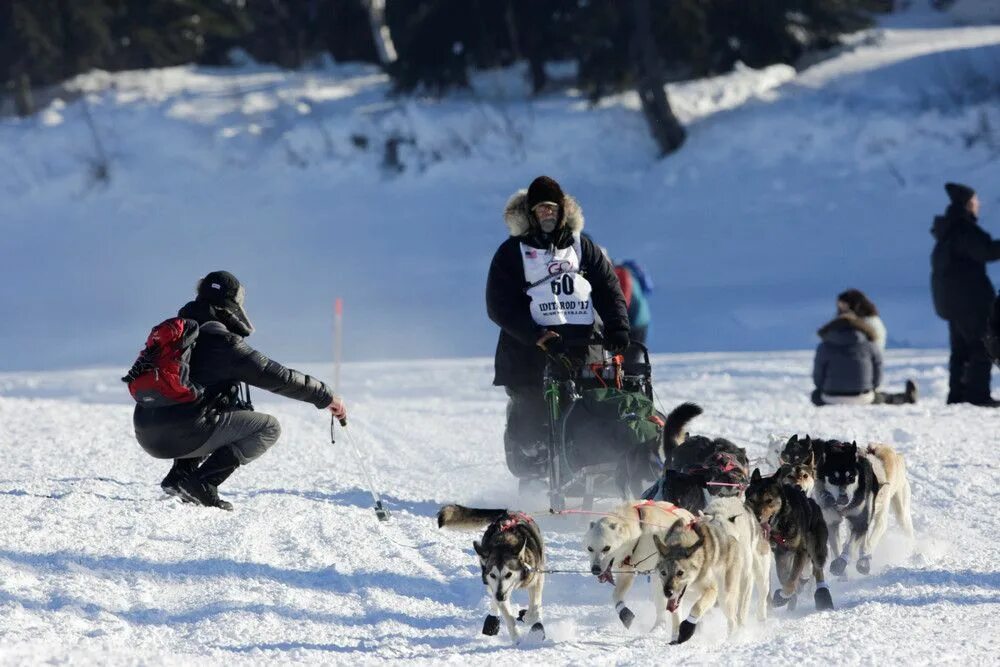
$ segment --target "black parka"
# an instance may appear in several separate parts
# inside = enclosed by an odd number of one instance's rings
[[[573,235],[582,231],[584,221],[579,206],[572,197],[566,195],[563,205],[563,221],[553,240],[544,240],[537,235],[537,226],[532,225],[526,205],[526,191],[518,191],[508,202],[503,215],[511,235],[496,251],[489,270],[486,292],[486,303],[489,318],[501,328],[495,355],[495,385],[510,387],[540,385],[546,357],[536,343],[546,329],[537,324],[531,316],[521,249],[521,243],[546,251],[550,243],[561,250],[574,244]],[[584,234],[581,238],[581,274],[591,283],[593,307],[603,323],[604,336],[629,335],[629,326],[626,303],[612,265],[597,245]],[[593,326],[565,325],[550,328],[568,340],[586,339],[592,334]]]
[[[145,451],[156,458],[177,458],[185,456],[205,443],[213,432],[221,412],[234,408],[238,384],[242,382],[286,397],[311,403],[318,408],[326,408],[334,397],[332,390],[322,382],[310,376],[283,366],[250,347],[241,336],[230,332],[223,323],[227,316],[214,307],[195,300],[180,310],[179,316],[195,320],[201,325],[191,356],[191,380],[204,388],[204,397],[191,404],[152,409],[137,405],[134,412],[133,421],[137,439]]]
[[[987,273],[986,264],[1000,259],[1000,241],[994,240],[977,223],[976,217],[966,210],[951,205],[943,216],[935,218],[931,232],[936,240],[931,259],[932,267],[931,287],[935,309],[940,318],[955,322],[967,330],[985,333],[987,322],[995,295],[994,287]]]

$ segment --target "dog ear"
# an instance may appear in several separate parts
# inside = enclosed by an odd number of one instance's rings
[[[795,434],[789,438],[786,444],[786,447],[798,443],[798,436],[799,435]]]
[[[653,540],[656,547],[661,556],[665,556],[668,554],[669,550],[667,546],[660,538],[658,534],[653,534]]]
[[[489,551],[483,547],[478,541],[474,541],[473,546],[475,551],[482,561],[484,561]]]
[[[857,452],[858,448],[856,441],[852,441],[850,448],[850,452],[852,456],[857,456]]]
[[[814,468],[816,464],[815,456],[815,452],[814,450],[810,450],[810,455],[808,463],[808,466]]]
[[[755,468],[751,476],[751,483],[755,483],[760,482],[762,478],[760,472],[759,468]]]

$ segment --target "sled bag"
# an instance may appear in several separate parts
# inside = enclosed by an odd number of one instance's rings
[[[571,469],[579,471],[580,467],[618,462],[624,454],[642,444],[655,450],[661,437],[664,418],[655,408],[652,401],[642,393],[611,388],[586,389],[579,400],[575,401],[565,416],[564,430],[566,461]]]
[[[129,391],[135,401],[144,407],[155,408],[191,403],[201,398],[203,389],[190,380],[190,358],[199,330],[197,321],[181,318],[171,318],[153,327],[147,339],[145,347],[122,381],[127,383]]]

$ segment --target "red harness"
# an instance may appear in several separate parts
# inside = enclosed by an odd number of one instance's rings
[[[778,533],[773,531],[769,523],[761,523],[761,527],[767,540],[776,544],[782,547],[786,547],[788,542]]]
[[[529,515],[523,512],[512,512],[510,518],[500,523],[499,528],[500,532],[506,532],[516,527],[517,525],[525,523],[534,524],[534,519]]]

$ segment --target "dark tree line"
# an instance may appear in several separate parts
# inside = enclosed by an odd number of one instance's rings
[[[194,63],[225,66],[234,47],[242,49],[258,60],[294,69],[325,53],[338,61],[361,61],[382,64],[400,92],[422,91],[434,94],[467,86],[469,70],[526,62],[536,94],[550,85],[547,63],[576,63],[576,85],[593,98],[634,87],[640,94],[647,117],[670,111],[666,96],[655,92],[666,81],[726,72],[739,60],[753,67],[795,62],[804,52],[834,46],[840,34],[866,26],[871,12],[888,9],[889,0],[0,0],[0,84],[14,97],[21,112],[30,113],[30,88],[53,84],[90,69],[124,70]],[[675,130],[657,138],[665,153],[679,145]],[[655,117],[650,125],[656,137]]]

